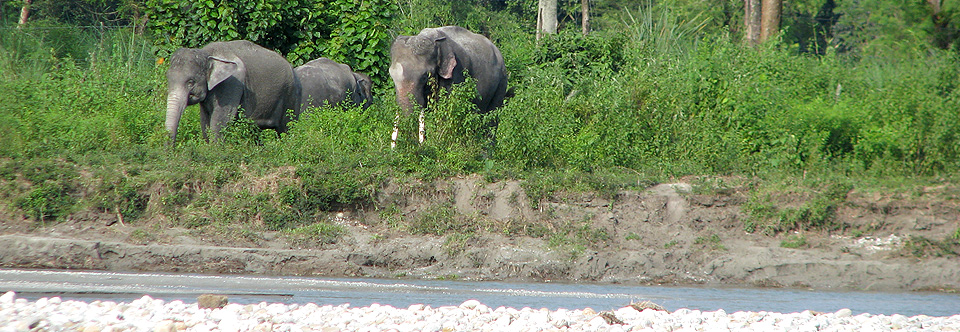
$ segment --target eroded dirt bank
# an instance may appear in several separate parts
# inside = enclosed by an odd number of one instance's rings
[[[134,271],[409,278],[454,278],[474,280],[505,280],[647,284],[689,284],[872,290],[927,290],[954,291],[960,288],[960,258],[953,256],[919,258],[904,251],[903,245],[910,236],[939,240],[960,227],[960,207],[948,199],[893,199],[874,194],[850,193],[846,202],[837,211],[837,219],[851,226],[847,231],[802,233],[806,244],[794,249],[781,247],[788,234],[772,236],[745,232],[741,209],[747,198],[741,190],[696,194],[687,182],[657,185],[642,191],[623,191],[610,200],[589,194],[563,195],[532,204],[518,182],[485,183],[475,176],[411,188],[392,183],[379,195],[376,207],[333,214],[329,218],[347,231],[333,243],[305,243],[278,232],[246,234],[244,242],[188,230],[138,227],[110,220],[110,215],[78,214],[65,221],[36,229],[24,226],[25,221],[5,221],[0,232],[0,267]],[[471,218],[498,230],[542,224],[554,228],[566,220],[591,226],[583,231],[602,231],[601,239],[587,246],[565,243],[519,231],[506,234],[479,228],[468,235],[409,235],[390,226],[389,218],[421,218],[438,206],[447,206],[461,218]],[[382,212],[389,208],[396,211],[392,216]]]

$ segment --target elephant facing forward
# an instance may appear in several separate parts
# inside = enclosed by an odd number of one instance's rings
[[[391,65],[389,71],[396,89],[397,101],[404,117],[410,116],[415,108],[419,110],[419,143],[425,140],[425,133],[423,112],[427,105],[427,96],[431,95],[429,80],[436,80],[436,86],[448,90],[455,84],[463,82],[467,73],[475,79],[478,97],[473,101],[479,112],[486,113],[502,105],[507,93],[507,75],[503,58],[498,48],[488,38],[457,26],[446,26],[437,28],[424,28],[415,36],[398,36],[391,47]],[[399,134],[398,124],[395,123],[391,146],[395,147],[396,141]],[[397,123],[402,115],[397,114]]]
[[[318,58],[294,69],[295,75],[301,88],[301,107],[298,111],[302,112],[311,107],[318,107],[325,104],[334,105],[348,101],[365,109],[372,103],[372,83],[370,77],[364,74],[355,72],[347,65],[338,63],[327,58]]]
[[[168,92],[165,127],[169,132],[171,143],[175,143],[179,122],[187,105],[200,104],[201,127],[204,139],[208,139],[207,129],[213,131],[214,141],[219,140],[221,129],[230,121],[237,117],[239,109],[243,108],[243,115],[252,120],[260,129],[273,129],[280,133],[287,131],[287,124],[290,120],[286,110],[297,110],[299,102],[299,89],[294,78],[292,66],[279,54],[248,41],[212,42],[203,48],[180,48],[172,54],[169,61],[170,66],[167,72]]]

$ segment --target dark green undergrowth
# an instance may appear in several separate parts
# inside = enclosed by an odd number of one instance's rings
[[[275,132],[252,129],[248,121],[236,121],[226,130],[223,142],[212,144],[202,141],[197,107],[190,107],[182,118],[177,146],[168,146],[164,127],[165,67],[153,53],[153,41],[126,29],[6,29],[0,37],[0,208],[7,214],[25,217],[40,224],[55,222],[82,210],[122,216],[125,221],[247,234],[243,230],[281,230],[333,239],[341,232],[326,224],[332,211],[375,207],[377,192],[391,179],[429,180],[465,174],[479,174],[489,181],[520,179],[533,205],[568,191],[590,191],[612,200],[620,190],[637,189],[686,175],[734,175],[753,179],[744,228],[767,234],[810,229],[833,231],[847,229],[834,216],[851,190],[901,190],[934,178],[951,180],[960,169],[960,90],[960,59],[950,51],[911,45],[922,52],[888,52],[854,57],[831,49],[819,55],[798,55],[793,48],[772,42],[756,48],[744,47],[730,31],[704,32],[702,22],[678,20],[667,5],[623,18],[616,29],[599,30],[587,36],[565,31],[537,42],[514,11],[481,6],[462,12],[440,3],[412,2],[423,10],[439,6],[435,14],[409,9],[391,18],[397,33],[411,33],[423,25],[458,24],[488,34],[502,49],[514,94],[504,106],[488,114],[473,113],[469,100],[474,97],[467,86],[439,93],[427,112],[427,142],[414,142],[415,116],[400,118],[401,136],[396,149],[389,148],[397,108],[392,85],[375,86],[376,99],[371,108],[329,107],[310,110],[281,138]],[[606,241],[608,236],[587,224],[537,224],[524,221],[492,223],[470,216],[459,216],[451,206],[439,204],[416,220],[393,218],[399,228],[415,234],[456,235],[450,241],[455,250],[480,232],[540,237],[577,254],[584,245]],[[377,57],[368,66],[386,69],[388,59]],[[916,248],[931,247],[918,239]]]

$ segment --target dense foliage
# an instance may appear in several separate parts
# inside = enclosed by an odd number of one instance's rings
[[[933,22],[920,3],[804,1],[788,4],[782,38],[755,49],[740,44],[737,1],[703,7],[701,1],[624,2],[596,1],[597,29],[586,37],[578,32],[574,1],[561,1],[566,18],[560,34],[535,41],[530,6],[534,1],[478,1],[390,0],[281,1],[148,0],[142,4],[150,18],[146,35],[133,28],[101,29],[11,28],[8,2],[4,2],[4,33],[0,35],[0,168],[0,211],[44,222],[60,219],[74,211],[90,209],[181,226],[232,229],[251,223],[267,229],[291,229],[317,222],[328,211],[371,204],[386,181],[479,173],[488,179],[517,178],[526,180],[528,193],[538,199],[566,186],[610,193],[676,176],[711,174],[781,179],[827,192],[808,206],[782,212],[759,198],[749,203],[755,217],[780,219],[771,225],[752,220],[749,227],[779,232],[806,226],[823,227],[847,189],[882,179],[913,179],[954,174],[960,169],[960,90],[960,62],[948,35],[952,23]],[[367,110],[334,107],[311,110],[282,138],[252,130],[244,120],[230,126],[224,143],[208,144],[200,139],[196,107],[183,116],[178,146],[167,147],[163,123],[164,64],[156,60],[179,46],[197,47],[214,40],[245,38],[280,51],[295,64],[321,55],[345,62],[384,81],[389,62],[388,49],[392,36],[416,33],[421,27],[457,24],[488,35],[504,52],[514,96],[501,108],[483,117],[471,111],[469,88],[443,93],[427,114],[429,140],[423,146],[405,140],[393,151],[389,141],[397,108],[389,83],[376,86],[377,101]],[[903,11],[904,15],[879,19],[875,8]],[[945,8],[941,16],[954,15],[955,9]]]
[[[389,61],[389,47],[388,24],[398,10],[396,3],[389,0],[367,0],[358,3],[352,0],[325,0],[303,1],[270,0],[266,1],[176,0],[145,0],[148,27],[162,55],[168,54],[180,47],[200,47],[212,41],[246,39],[284,54],[295,66],[322,56],[350,65],[354,69],[382,79],[386,72],[379,64]]]

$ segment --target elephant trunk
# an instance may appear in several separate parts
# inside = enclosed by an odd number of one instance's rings
[[[402,115],[398,114],[395,120],[395,125],[393,139],[395,143],[400,130],[399,128],[400,124],[410,117],[415,110],[418,114],[417,119],[418,127],[418,142],[423,143],[425,139],[425,123],[424,112],[426,108],[426,101],[423,86],[412,83],[405,82],[398,85],[396,90],[397,94],[397,102],[401,109]]]
[[[187,105],[186,93],[183,91],[171,89],[168,93],[165,126],[171,138],[171,144],[175,144],[179,122],[184,111]]]
[[[408,91],[404,91],[400,89],[397,89],[397,102],[401,109],[403,115],[407,115],[411,114],[412,106]]]
[[[396,90],[397,96],[397,102],[405,116],[409,116],[414,110],[418,110],[426,107],[425,96],[424,97],[422,87],[418,88],[413,84],[401,84]]]

